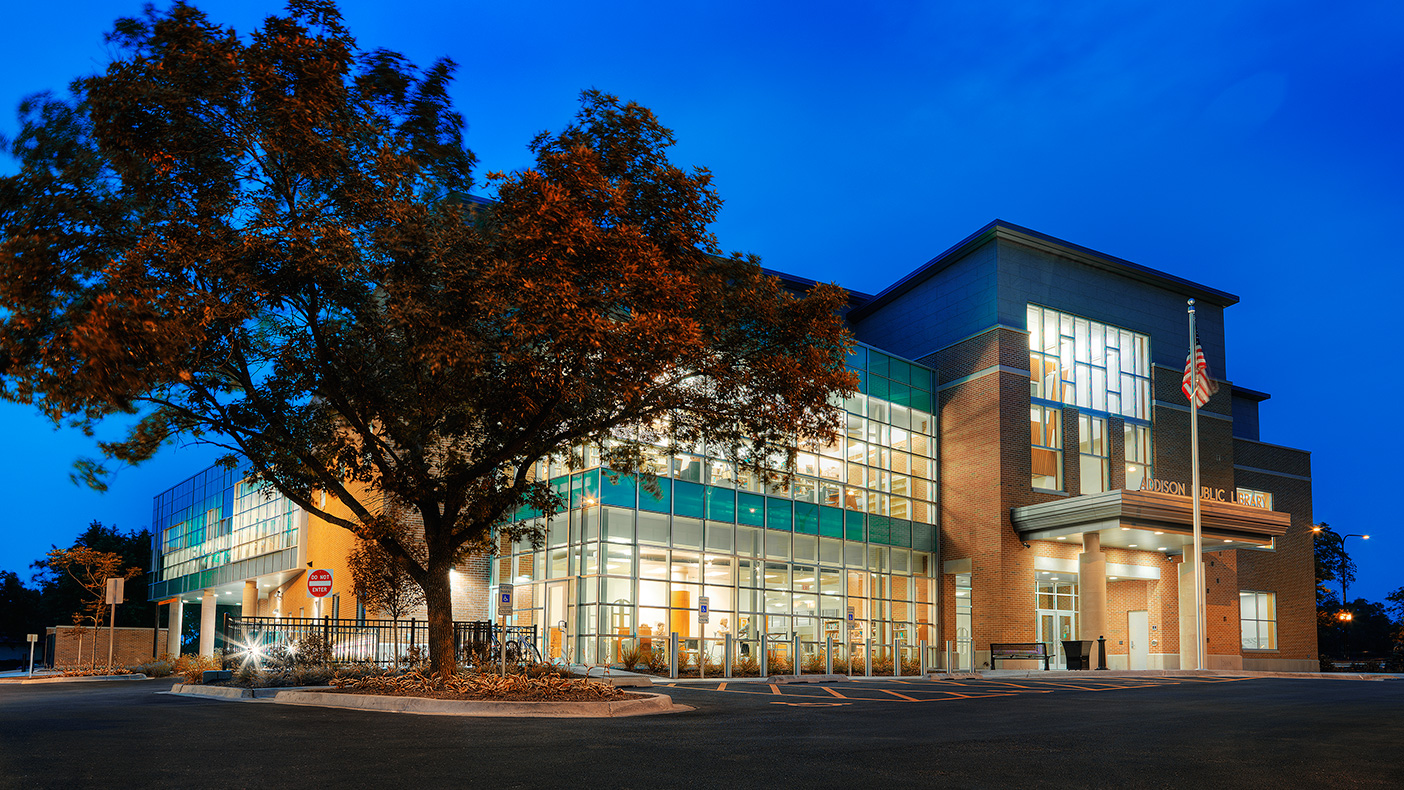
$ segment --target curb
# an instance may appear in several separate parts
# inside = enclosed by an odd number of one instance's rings
[[[275,697],[278,693],[288,691],[301,691],[322,689],[329,688],[324,686],[248,688],[236,687],[210,686],[198,684],[187,684],[177,683],[167,693],[188,696],[196,696],[225,699],[267,699]]]
[[[670,697],[663,694],[636,692],[646,698],[601,702],[494,702],[463,700],[442,700],[426,698],[351,694],[330,694],[324,691],[283,691],[273,695],[271,701],[282,704],[422,714],[491,717],[617,717],[654,714],[691,710],[689,706],[674,705]]]
[[[47,683],[60,683],[147,680],[152,678],[140,673],[126,673],[128,674],[93,676],[57,676],[14,679],[6,678],[0,680],[0,685],[21,685]]]

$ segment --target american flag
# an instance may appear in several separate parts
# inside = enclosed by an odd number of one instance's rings
[[[1188,399],[1194,402],[1197,407],[1202,407],[1218,389],[1217,383],[1209,376],[1206,359],[1197,335],[1193,351],[1187,357],[1182,384],[1182,390]]]

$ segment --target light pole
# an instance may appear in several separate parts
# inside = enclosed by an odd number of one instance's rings
[[[1360,537],[1366,541],[1371,537],[1367,534],[1348,534],[1341,537],[1341,556],[1340,569],[1342,585],[1342,605],[1345,606],[1347,602],[1347,588],[1346,563],[1348,558],[1345,549],[1345,541],[1350,537]]]

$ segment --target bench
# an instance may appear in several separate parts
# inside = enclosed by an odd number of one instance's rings
[[[1049,669],[1050,656],[1045,643],[1036,642],[1034,643],[994,643],[990,644],[991,656],[991,668],[998,668],[996,662],[1001,659],[1006,660],[1014,659],[1043,660],[1045,670]]]

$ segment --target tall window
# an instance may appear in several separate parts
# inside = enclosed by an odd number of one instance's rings
[[[1031,397],[1141,420],[1150,421],[1150,381],[1149,338],[1144,335],[1035,305],[1027,305],[1027,316],[1030,339]]]
[[[1062,442],[1060,426],[1060,410],[1054,407],[1033,404],[1031,408],[1032,484],[1034,488],[1062,490]]]
[[[1125,485],[1125,490],[1139,490],[1144,481],[1152,477],[1150,468],[1151,454],[1151,432],[1149,426],[1126,423],[1124,427]]]
[[[1243,649],[1269,650],[1276,649],[1275,592],[1240,591],[1241,638]]]
[[[1109,444],[1107,440],[1107,419],[1084,414],[1079,415],[1080,493],[1085,495],[1106,492],[1109,487]]]

